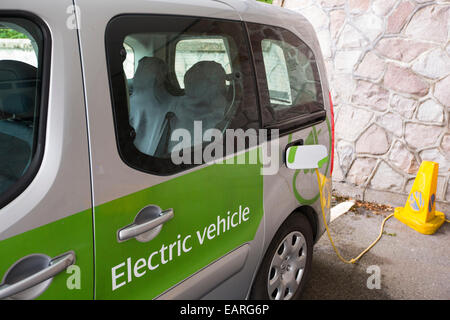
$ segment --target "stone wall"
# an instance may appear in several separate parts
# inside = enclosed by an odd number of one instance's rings
[[[334,185],[337,193],[373,201],[382,201],[396,205],[403,204],[411,187],[421,161],[426,160],[436,161],[440,164],[437,195],[439,208],[448,210],[450,206],[450,47],[449,39],[450,19],[450,0],[445,0],[285,0],[284,7],[300,12],[311,21],[317,32],[326,63],[335,108],[336,140],[334,176]]]

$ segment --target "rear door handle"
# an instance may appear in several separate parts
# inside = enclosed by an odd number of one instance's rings
[[[117,235],[118,241],[121,242],[134,238],[141,242],[147,242],[151,240],[158,235],[161,230],[163,224],[170,220],[174,217],[174,212],[172,208],[163,211],[157,206],[151,205],[141,210],[136,217],[133,223],[118,230]]]
[[[31,288],[55,276],[63,271],[75,262],[75,252],[68,252],[49,261],[49,266],[23,279],[18,281],[11,284],[7,283],[0,285],[0,299],[4,299],[15,295],[21,292]]]

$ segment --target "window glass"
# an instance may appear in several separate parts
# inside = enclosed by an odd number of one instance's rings
[[[227,129],[238,129],[259,128],[260,122],[257,106],[257,98],[249,49],[242,22],[236,22],[188,17],[146,16],[128,15],[115,18],[110,23],[106,31],[107,54],[119,150],[122,159],[128,164],[136,169],[158,174],[174,173],[191,167],[173,163],[171,156],[174,152],[188,154],[192,154],[196,148],[204,148],[210,141],[204,136],[213,129],[222,134]],[[126,74],[124,61],[128,60],[128,53],[124,48],[125,41],[133,44],[134,56],[136,63],[134,76],[130,79]],[[187,133],[190,139],[181,138],[180,133]]]
[[[283,49],[275,41],[264,39],[262,42],[263,57],[267,80],[267,83],[270,97],[270,101],[272,104],[287,105],[291,105],[292,103],[291,91],[288,71]]]
[[[134,52],[132,48],[132,47],[125,43],[124,44],[124,48],[126,51],[126,57],[123,63],[124,72],[125,72],[127,79],[131,79],[134,77],[135,69],[135,63],[134,58],[135,60]]]
[[[265,126],[282,128],[281,124],[289,122],[292,128],[305,125],[305,121],[313,122],[318,120],[310,115],[317,114],[320,119],[324,118],[324,112],[323,97],[319,73],[313,52],[306,44],[291,32],[277,27],[248,23],[248,28],[254,53],[258,80],[262,98],[262,109],[263,121]]]
[[[4,199],[19,182],[26,173],[32,162],[37,150],[37,136],[39,123],[42,71],[43,37],[39,27],[27,20],[20,18],[4,18],[0,17],[0,198]]]
[[[184,88],[184,78],[186,73],[192,66],[201,61],[214,61],[220,64],[228,75],[232,72],[229,57],[229,53],[226,44],[226,38],[217,39],[213,38],[207,38],[206,36],[201,38],[189,39],[182,40],[177,43],[175,57],[175,70],[178,82],[181,88]]]

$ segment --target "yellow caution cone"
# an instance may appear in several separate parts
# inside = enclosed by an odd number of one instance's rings
[[[399,220],[415,230],[423,234],[432,234],[445,222],[445,214],[435,210],[436,195],[438,171],[439,166],[438,163],[427,161],[423,161],[421,165],[405,205],[403,208],[399,207],[395,209],[394,216]]]

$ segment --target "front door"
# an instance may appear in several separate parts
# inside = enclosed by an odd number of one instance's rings
[[[2,0],[0,7],[0,221],[0,299],[93,299],[93,249],[91,196],[86,121],[82,84],[80,59],[72,0],[30,2]]]

